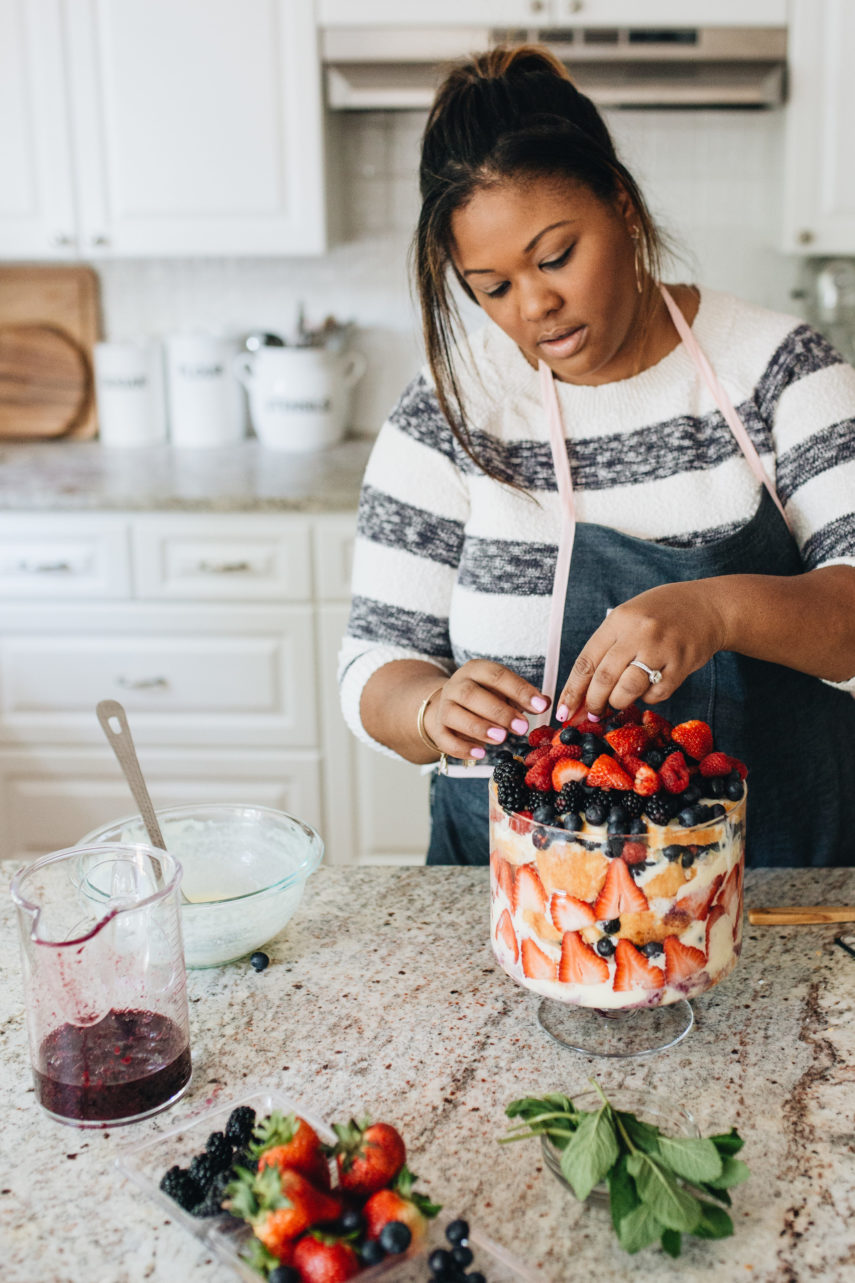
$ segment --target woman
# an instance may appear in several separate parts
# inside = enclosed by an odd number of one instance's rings
[[[433,776],[429,862],[486,863],[488,751],[529,729],[551,703],[558,724],[584,709],[593,717],[642,699],[674,721],[700,717],[711,725],[717,745],[751,766],[748,862],[768,865],[855,864],[855,480],[855,373],[809,326],[704,288],[658,284],[661,242],[636,183],[618,159],[603,120],[546,50],[494,50],[453,71],[439,91],[424,133],[420,173],[423,204],[414,246],[429,368],[406,391],[381,432],[367,469],[360,506],[351,616],[340,665],[343,711],[353,730],[375,747],[417,763],[435,762],[441,754],[481,763],[476,779]],[[457,342],[451,278],[483,309],[488,323],[467,341]]]

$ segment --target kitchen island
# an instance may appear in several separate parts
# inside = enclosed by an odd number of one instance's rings
[[[0,1273],[5,1283],[171,1283],[176,1279],[223,1283],[234,1276],[114,1169],[118,1149],[175,1126],[210,1103],[224,1103],[260,1085],[281,1088],[314,1113],[339,1120],[364,1109],[399,1126],[408,1142],[410,1165],[432,1197],[541,1270],[545,1280],[737,1280],[778,1283],[855,1278],[855,1130],[854,958],[833,942],[848,927],[749,927],[738,967],[727,980],[694,1003],[696,1026],[683,1043],[657,1056],[623,1062],[596,1061],[561,1049],[537,1023],[538,999],[517,986],[496,966],[488,944],[489,898],[487,869],[401,868],[323,868],[310,879],[299,913],[269,949],[271,966],[257,974],[245,963],[188,974],[194,1071],[189,1093],[172,1109],[140,1124],[111,1130],[79,1130],[49,1121],[35,1103],[27,1054],[20,970],[11,900],[0,903],[3,1122],[0,1204]],[[538,1141],[500,1147],[505,1104],[518,1096],[582,1090],[594,1074],[607,1090],[624,1085],[659,1092],[691,1109],[703,1134],[737,1125],[753,1178],[733,1192],[734,1237],[710,1243],[685,1238],[682,1257],[674,1261],[652,1247],[630,1258],[616,1244],[606,1209],[577,1204],[544,1167]],[[747,904],[855,903],[855,870],[751,871],[746,879]]]

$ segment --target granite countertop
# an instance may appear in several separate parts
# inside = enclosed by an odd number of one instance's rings
[[[323,451],[303,454],[269,450],[253,439],[228,448],[181,450],[165,445],[129,449],[106,448],[97,441],[59,441],[28,443],[0,443],[0,511],[88,512],[95,511],[282,512],[324,513],[355,511],[362,477],[373,440],[360,437]]]
[[[855,1278],[853,1128],[855,1105],[855,960],[833,943],[840,926],[747,928],[742,959],[730,978],[695,1002],[696,1027],[683,1044],[646,1060],[596,1061],[561,1049],[538,1026],[536,997],[515,984],[495,965],[488,943],[488,870],[428,868],[384,869],[324,868],[312,878],[298,915],[269,949],[272,965],[259,975],[244,963],[188,975],[195,1074],[188,1093],[173,1109],[145,1122],[111,1131],[78,1130],[50,1121],[35,1104],[27,1057],[19,962],[11,901],[0,904],[0,1018],[3,1026],[0,1233],[3,1283],[136,1283],[182,1279],[225,1283],[234,1276],[118,1174],[113,1164],[120,1147],[168,1130],[209,1102],[226,1103],[257,1083],[283,1089],[322,1117],[342,1118],[363,1107],[401,1127],[420,1181],[449,1213],[466,1215],[487,1234],[540,1269],[554,1283],[577,1277],[604,1283],[751,1279],[756,1283],[794,1283]],[[703,1133],[738,1125],[753,1179],[734,1191],[735,1237],[712,1243],[688,1238],[676,1262],[651,1247],[631,1258],[617,1246],[605,1208],[577,1204],[544,1168],[537,1141],[499,1147],[506,1103],[519,1095],[583,1089],[593,1073],[607,1089],[625,1085],[656,1091],[691,1108]],[[855,870],[752,871],[746,880],[749,904],[855,902]]]

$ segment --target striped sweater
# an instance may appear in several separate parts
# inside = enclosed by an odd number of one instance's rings
[[[458,356],[461,388],[475,450],[502,477],[522,484],[525,494],[485,475],[461,450],[442,415],[427,373],[413,380],[381,429],[366,468],[359,508],[349,623],[338,660],[342,707],[347,724],[362,740],[387,753],[362,727],[358,709],[364,684],[383,664],[402,658],[428,659],[448,673],[475,656],[493,658],[540,685],[560,522],[560,506],[537,373],[503,332],[490,322],[471,337]],[[659,362],[632,378],[597,387],[556,383],[576,496],[577,521],[599,523],[635,537],[683,548],[720,540],[748,521],[758,507],[761,488],[682,344]],[[855,372],[818,333],[797,319],[756,307],[727,294],[704,289],[692,330],[734,404],[786,509],[806,569],[837,563],[855,564]],[[855,678],[839,685],[855,690]]]

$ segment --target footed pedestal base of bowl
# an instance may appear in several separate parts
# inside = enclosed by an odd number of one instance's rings
[[[692,1029],[694,1022],[693,1009],[687,1000],[655,1007],[608,1010],[599,1010],[572,1005],[544,998],[538,1007],[538,1020],[545,1031],[557,1042],[568,1049],[592,1056],[612,1058],[629,1058],[650,1055],[667,1049],[679,1043]]]

